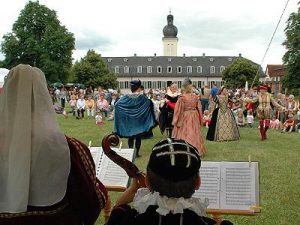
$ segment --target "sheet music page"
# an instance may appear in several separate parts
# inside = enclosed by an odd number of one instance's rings
[[[129,176],[126,174],[125,170],[116,164],[111,160],[104,154],[103,155],[99,170],[98,179],[106,186],[118,186],[126,188],[128,185],[129,180]],[[134,151],[134,149],[121,149],[113,148],[113,149],[116,153],[130,161],[133,161]]]
[[[220,208],[225,209],[246,210],[250,210],[255,211],[251,207],[259,205],[259,200],[258,187],[259,183],[258,172],[258,162],[222,162],[221,177],[221,190],[220,194],[221,198],[220,204]]]
[[[209,200],[209,204],[208,208],[215,209],[219,209],[220,207],[220,183],[220,162],[212,162],[202,161],[200,170],[201,184],[200,189],[196,191],[193,197],[204,199],[202,198],[208,198]]]
[[[95,163],[96,175],[98,178],[99,180],[100,167],[103,155],[104,154],[102,148],[100,147],[90,147],[90,151]]]

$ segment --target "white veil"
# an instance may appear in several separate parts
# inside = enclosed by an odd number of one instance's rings
[[[10,70],[4,85],[3,91],[0,95],[0,213],[7,212],[13,213],[18,212],[25,212],[28,205],[37,206],[47,206],[52,205],[60,201],[65,196],[70,168],[70,154],[66,138],[59,128],[47,87],[45,77],[42,71],[28,65],[18,65]]]

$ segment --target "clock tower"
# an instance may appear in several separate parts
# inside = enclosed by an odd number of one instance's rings
[[[167,23],[168,23],[163,29],[163,33],[164,37],[162,38],[163,44],[163,55],[166,56],[177,56],[177,46],[178,40],[177,36],[178,30],[176,26],[172,24],[174,19],[172,14],[171,16],[171,11],[170,13],[167,17]]]

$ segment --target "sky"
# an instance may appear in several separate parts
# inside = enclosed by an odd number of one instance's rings
[[[200,56],[204,53],[208,56],[237,56],[241,53],[243,57],[262,65],[265,70],[266,64],[282,64],[282,57],[287,50],[282,44],[285,39],[285,32],[286,22],[290,14],[297,11],[299,0],[290,0],[264,61],[263,57],[284,8],[287,0],[186,0],[126,0],[111,0],[107,1],[91,0],[39,0],[40,3],[57,12],[58,19],[70,32],[74,33],[76,50],[72,53],[75,61],[86,55],[88,49],[93,49],[104,57],[125,56],[152,56],[155,52],[158,56],[163,55],[162,30],[167,23],[167,16],[170,10],[174,18],[174,24],[178,29],[178,56],[185,54],[189,56]],[[4,34],[11,32],[13,24],[17,19],[20,12],[29,0],[2,0],[0,18],[0,44]],[[5,58],[0,52],[0,61]]]

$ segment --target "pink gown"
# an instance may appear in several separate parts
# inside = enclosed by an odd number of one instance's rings
[[[198,98],[195,94],[188,93],[183,95],[179,97],[175,107],[173,121],[174,128],[172,134],[172,138],[182,139],[186,141],[198,149],[200,155],[204,155],[207,151],[204,144],[204,140],[201,133],[201,126],[200,103]]]

